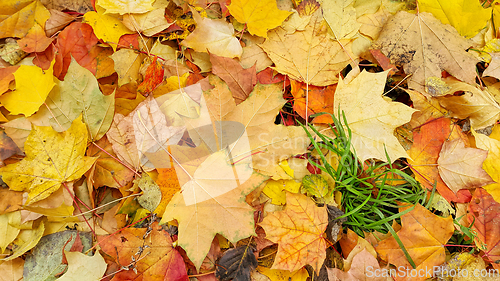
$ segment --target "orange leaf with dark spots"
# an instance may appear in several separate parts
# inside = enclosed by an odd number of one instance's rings
[[[301,194],[297,194],[286,191],[286,209],[283,211],[269,213],[260,224],[264,229],[266,233],[266,238],[278,244],[278,251],[273,265],[270,269],[278,269],[294,271],[299,269],[309,263],[318,273],[326,257],[326,242],[323,236],[328,224],[328,215],[325,207],[317,207],[314,201],[310,198]]]
[[[164,68],[163,70],[162,64],[157,61],[158,57],[156,55],[153,59],[153,60],[146,70],[145,78],[143,82],[138,86],[138,92],[145,96],[148,96],[162,81],[163,83],[164,72]]]

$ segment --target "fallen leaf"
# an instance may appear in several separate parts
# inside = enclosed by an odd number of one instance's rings
[[[306,119],[306,111],[308,119],[310,115],[322,112],[333,114],[334,95],[337,85],[333,85],[326,87],[321,87],[310,85],[293,80],[291,80],[291,93],[294,98],[293,108],[302,118]],[[324,114],[314,118],[312,122],[315,123],[333,123],[333,120],[330,115]]]
[[[134,256],[136,261],[135,266],[137,273],[136,275],[133,270],[117,272],[112,280],[159,280],[188,280],[186,269],[181,255],[178,251],[172,244],[173,242],[169,234],[155,223],[152,224],[152,230],[149,235],[145,235],[147,230],[146,228],[127,228],[115,234],[108,236],[102,236],[98,237],[103,251],[119,262],[119,266],[126,266],[132,263]],[[141,246],[143,250],[141,259],[135,254]]]
[[[357,21],[356,10],[354,7],[354,0],[336,0],[334,1],[323,1],[322,3],[323,15],[334,35],[334,38],[338,40],[345,39],[352,39],[357,32],[361,24]]]
[[[496,134],[492,133],[489,137],[482,134],[477,133],[473,130],[471,130],[473,135],[475,138],[475,142],[477,147],[488,151],[488,156],[484,161],[482,166],[484,170],[488,173],[495,182],[495,183],[487,185],[483,187],[496,201],[500,203],[500,173],[499,168],[498,161],[500,161],[500,140]],[[495,126],[493,131],[498,133],[499,127]]]
[[[139,71],[141,64],[144,59],[145,55],[140,53],[136,53],[134,50],[122,48],[110,56],[114,62],[114,68],[118,75],[118,87],[128,83],[137,83],[140,77]]]
[[[472,228],[478,235],[474,238],[477,246],[485,245],[484,253],[485,257],[489,260],[497,271],[500,269],[496,261],[500,259],[500,228],[498,227],[500,223],[500,203],[496,202],[488,192],[482,188],[477,188],[468,207],[469,212],[468,212],[467,217],[470,224],[473,224]]]
[[[326,27],[320,9],[312,17],[304,31],[298,31],[290,35],[282,28],[278,28],[269,32],[269,37],[264,43],[260,45],[276,65],[274,69],[280,73],[288,75],[293,79],[302,82],[318,86],[324,86],[333,84],[338,81],[337,75],[343,68],[349,64],[352,55],[350,50],[351,44],[349,40],[336,41],[332,40],[326,31]]]
[[[467,40],[462,37],[450,26],[443,25],[429,13],[417,13],[413,15],[405,11],[401,11],[388,21],[378,39],[371,48],[380,49],[391,61],[397,65],[402,65],[406,74],[412,74],[408,81],[408,85],[410,89],[423,90],[427,77],[441,77],[441,71],[445,70],[456,78],[471,84],[475,84],[475,78],[476,74],[475,67],[477,60],[473,55],[466,52],[470,45]]]
[[[8,0],[2,3],[2,17],[0,17],[0,38],[13,37],[21,38],[25,37],[34,24],[39,24],[40,26],[44,26],[46,21],[50,18],[50,13],[39,0],[26,0],[22,1]]]
[[[164,8],[160,9],[155,9],[146,13],[142,14],[128,14],[124,15],[123,20],[123,24],[131,30],[142,33],[146,36],[152,36],[166,29],[173,24],[164,17],[165,9]]]
[[[92,73],[72,59],[70,64],[64,81],[59,82],[55,89],[49,95],[46,102],[47,106],[51,111],[47,114],[53,128],[58,131],[62,131],[67,130],[78,116],[82,115],[88,131],[90,141],[96,141],[103,137],[110,127],[113,118],[114,110],[114,94],[104,96],[99,88],[98,82]]]
[[[156,182],[160,188],[161,192],[161,200],[159,204],[154,213],[161,214],[165,212],[166,207],[176,193],[181,190],[175,169],[171,159],[171,168],[157,168],[158,174],[159,174]]]
[[[212,72],[226,82],[237,104],[239,104],[245,100],[249,96],[252,91],[254,86],[257,82],[256,75],[255,65],[252,67],[247,69],[243,69],[239,63],[235,60],[230,58],[221,57],[210,53],[210,60],[212,64]]]
[[[88,69],[94,74],[96,73],[97,62],[96,59],[99,49],[97,48],[98,39],[95,35],[91,26],[87,24],[78,22],[74,22],[59,33],[56,48],[58,51],[55,57],[54,74],[59,80],[63,80],[69,66],[73,57],[80,65]]]
[[[84,156],[87,144],[87,132],[84,124],[78,117],[67,131],[60,133],[55,132],[51,127],[39,127],[35,126],[31,133],[28,137],[25,144],[26,157],[19,162],[0,168],[4,180],[9,186],[11,190],[22,191],[28,191],[28,196],[27,205],[46,198],[52,193],[61,187],[62,183],[80,178],[93,164],[96,159]]]
[[[268,30],[275,28],[281,25],[284,20],[291,14],[291,12],[278,9],[277,5],[275,0],[266,0],[262,1],[256,0],[232,0],[230,5],[227,7],[232,16],[239,22],[245,24],[251,34],[267,38],[267,34]]]
[[[259,225],[263,227],[266,232],[266,238],[278,244],[278,251],[273,265],[270,269],[278,269],[294,271],[299,269],[309,263],[318,274],[326,256],[326,242],[322,235],[327,228],[328,215],[325,207],[317,207],[314,201],[304,195],[287,192],[286,197],[287,203],[284,211],[269,213]]]
[[[350,281],[367,280],[382,281],[387,279],[382,276],[380,267],[376,258],[369,252],[365,249],[354,256],[352,263],[353,264],[347,272],[340,270],[337,268],[327,268],[328,275],[329,281],[337,281],[335,280]],[[379,273],[377,277],[377,273]]]
[[[227,250],[217,263],[216,271],[215,276],[220,280],[230,280],[239,281],[250,280],[250,274],[257,266],[257,260],[253,252],[252,248],[245,245]]]
[[[0,96],[0,101],[4,107],[8,109],[12,115],[23,114],[27,117],[36,112],[45,101],[49,93],[55,84],[54,81],[52,63],[51,67],[45,71],[36,66],[22,65],[14,72],[15,80],[17,81],[15,90],[4,94]]]
[[[49,9],[62,11],[65,10],[77,11],[76,12],[83,14],[89,11],[93,10],[93,5],[94,1],[88,0],[75,0],[71,1],[61,0],[41,0],[41,2]]]
[[[458,138],[449,141],[445,141],[443,145],[437,162],[439,173],[444,182],[455,192],[463,188],[471,189],[476,187],[480,187],[493,182],[492,178],[482,168],[484,160],[487,158],[488,152],[477,148],[465,147],[465,143],[462,139]]]
[[[161,63],[157,61],[158,57],[155,56],[150,64],[147,69],[145,75],[144,80],[138,87],[137,91],[145,96],[148,96],[159,84],[163,82],[164,78],[164,71],[163,67]]]
[[[300,189],[301,183],[294,180],[269,180],[264,188],[262,192],[271,199],[271,203],[277,205],[284,205],[286,202],[286,191],[294,193],[299,193]]]
[[[16,259],[10,260],[11,261],[0,262],[0,270],[3,274],[0,278],[1,281],[22,281],[23,279],[23,275],[24,261],[21,257]]]
[[[163,224],[174,219],[178,220],[179,245],[186,251],[187,255],[194,264],[196,268],[199,268],[208,252],[213,239],[217,233],[221,234],[232,243],[236,243],[239,240],[245,238],[254,234],[254,222],[253,215],[254,209],[245,203],[245,195],[258,186],[267,178],[255,173],[252,177],[236,188],[224,194],[199,203],[189,205],[185,203],[185,199],[182,193],[176,193],[166,208],[166,209],[159,224]]]
[[[298,270],[293,272],[291,272],[287,270],[281,270],[271,269],[264,267],[260,266],[256,269],[260,272],[266,276],[271,280],[276,281],[298,281],[307,280],[308,277],[310,277],[306,269],[304,268]]]
[[[15,240],[20,231],[19,226],[20,228],[21,222],[21,215],[19,211],[9,213],[0,215],[0,247],[1,253],[4,253],[8,245]]]
[[[491,61],[487,68],[485,69],[483,73],[483,77],[488,76],[496,78],[500,80],[500,54],[496,53],[491,53],[491,57],[492,57]]]
[[[58,10],[50,9],[52,10],[49,10],[51,15],[49,19],[46,21],[45,26],[45,30],[46,36],[51,36],[65,27],[73,21],[74,21],[76,17],[72,15],[62,12]],[[87,0],[81,0],[84,1],[89,1]],[[53,0],[52,3],[54,3]]]
[[[109,15],[105,14],[104,9],[97,7],[97,12],[92,11],[85,13],[83,18],[83,22],[87,23],[92,27],[97,38],[102,39],[106,43],[110,44],[114,51],[116,51],[119,40],[122,35],[127,34],[134,34],[133,30],[126,27],[119,18]]]
[[[13,66],[9,67],[0,69],[0,94],[2,94],[8,90],[9,90],[9,86],[11,82],[15,80],[15,78],[13,74],[19,67],[20,66]]]
[[[416,128],[421,126],[425,124],[429,120],[437,119],[439,118],[448,116],[449,112],[440,105],[437,99],[427,96],[416,91],[410,90],[405,91],[410,95],[414,108],[419,110],[413,114],[409,124],[411,128]]]
[[[432,120],[432,119],[420,127],[420,131],[413,132],[413,146],[408,150],[408,154],[411,158],[407,160],[415,174],[415,179],[428,189],[431,190],[435,187],[439,194],[445,198],[449,202],[453,201],[463,203],[468,202],[470,198],[463,198],[460,193],[456,194],[446,185],[439,175],[437,164],[438,158],[444,142],[449,138],[452,139],[459,137],[457,134],[460,129],[457,125],[452,125],[450,118],[440,118]]]
[[[476,130],[481,129],[494,124],[500,116],[500,105],[495,100],[488,90],[481,90],[476,87],[469,84],[458,81],[454,79],[446,79],[446,83],[450,88],[444,95],[437,98],[442,107],[450,111],[452,117],[463,119],[468,118],[470,119],[471,127]],[[454,96],[455,92],[463,93],[462,95]]]
[[[235,35],[233,26],[225,21],[225,19],[220,19],[214,20],[206,18],[202,18],[196,11],[193,11],[193,17],[197,25],[196,29],[181,42],[181,45],[191,48],[199,52],[209,52],[216,55],[232,58],[237,57],[239,58],[242,54],[243,50],[238,40]]]
[[[107,265],[103,258],[97,250],[92,257],[79,252],[69,252],[65,251],[65,255],[68,262],[68,270],[57,280],[66,281],[81,281],[86,280],[91,281],[100,280],[106,271]]]
[[[444,24],[451,24],[459,33],[459,34],[467,38],[470,38],[476,35],[479,31],[487,26],[487,22],[490,20],[492,12],[492,8],[484,8],[479,2],[471,1],[456,1],[434,0],[424,0],[418,2],[418,7],[420,12],[427,12],[431,13]]]
[[[133,123],[133,116],[126,116],[126,117],[119,113],[115,113],[114,119],[108,132],[107,133],[107,137],[112,145],[113,150],[121,161],[122,161],[129,165],[133,168],[137,170],[140,166],[140,157],[136,143],[134,130]]]
[[[35,225],[33,229],[25,229],[21,230],[19,234],[16,238],[13,243],[13,247],[14,251],[13,251],[12,255],[0,259],[2,261],[9,261],[21,256],[28,251],[37,245],[44,233],[45,227],[43,221],[36,225]]]
[[[5,132],[16,144],[20,150],[24,152],[24,144],[31,131],[32,127],[32,123],[28,119],[24,117],[20,117],[1,125],[5,128]]]
[[[339,80],[335,94],[333,113],[344,111],[349,126],[352,132],[352,143],[358,157],[363,162],[369,158],[376,158],[384,161],[388,161],[392,162],[401,157],[406,157],[408,155],[394,135],[394,130],[398,127],[410,121],[411,117],[415,110],[401,103],[391,101],[389,98],[382,96],[387,77],[388,71],[377,73],[371,73],[363,71],[348,84],[344,83],[342,79]],[[341,121],[343,117],[336,116]],[[379,110],[373,111],[374,106]]]
[[[454,226],[452,216],[445,218],[435,215],[418,203],[413,210],[401,217],[402,226],[401,230],[396,233],[415,263],[417,272],[422,268],[425,273],[414,278],[407,276],[396,276],[396,280],[424,280],[433,276],[427,276],[426,268],[430,268],[444,263],[446,257],[444,245],[451,237],[454,231]],[[400,267],[411,269],[411,266],[394,237],[392,236],[380,242],[376,248],[377,252],[383,260]]]
[[[135,1],[137,0],[98,0],[96,4],[106,10],[105,14],[110,13],[116,13],[121,15],[133,13],[140,14],[145,13],[154,9],[152,5],[154,2],[154,0],[141,0]]]
[[[32,28],[28,31],[27,35],[18,41],[18,43],[22,50],[29,53],[34,52],[43,52],[51,44],[54,39],[52,38],[48,38],[45,34],[45,32],[41,26],[37,23],[35,23]]]

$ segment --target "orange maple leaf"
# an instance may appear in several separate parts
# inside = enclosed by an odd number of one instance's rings
[[[268,214],[260,224],[264,229],[266,233],[266,238],[278,244],[278,251],[276,255],[275,261],[271,269],[278,269],[295,271],[308,264],[312,265],[316,272],[318,273],[326,257],[326,242],[323,236],[328,224],[328,216],[326,207],[317,207],[313,200],[304,195],[293,193],[286,191],[286,209],[283,211],[275,212]]]

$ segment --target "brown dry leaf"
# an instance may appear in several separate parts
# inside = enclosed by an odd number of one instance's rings
[[[488,67],[484,70],[483,75],[483,77],[488,76],[496,78],[500,80],[500,53],[490,53],[491,57],[491,61]]]
[[[133,120],[132,116],[126,116],[126,117],[119,113],[115,113],[113,121],[109,130],[106,135],[109,141],[112,145],[113,150],[121,161],[125,162],[127,164],[131,167],[137,170],[140,166],[140,159],[135,137],[133,125]]]
[[[269,213],[259,225],[263,227],[266,233],[266,238],[278,244],[278,251],[273,265],[270,269],[278,269],[295,271],[309,263],[318,274],[326,256],[326,243],[323,234],[326,229],[328,220],[328,215],[325,207],[317,207],[313,200],[305,195],[292,193],[286,190],[286,207],[284,211],[275,212]]]
[[[0,281],[21,281],[23,280],[23,276],[24,260],[21,258],[17,258],[9,261],[0,262],[0,272],[2,272],[2,275],[0,277]]]
[[[169,23],[165,17],[164,18],[165,8],[161,9],[156,9],[143,14],[128,14],[124,15],[123,20],[124,25],[131,30],[139,32],[147,36],[152,36],[168,28],[168,27],[174,23]]]
[[[452,27],[448,25],[444,25],[429,13],[420,13],[412,14],[405,11],[400,11],[386,24],[378,39],[371,48],[380,50],[397,65],[402,65],[406,74],[412,74],[408,82],[409,88],[423,91],[426,79],[429,77],[441,77],[441,71],[445,70],[452,75],[459,79],[468,83],[475,84],[476,71],[475,66],[478,61],[473,55],[466,52],[470,45],[468,41],[459,35],[457,31]]]
[[[450,111],[452,117],[463,119],[468,118],[470,119],[471,127],[476,130],[481,129],[494,124],[500,116],[500,105],[495,100],[488,90],[481,90],[476,87],[466,83],[458,81],[452,78],[446,78],[445,81],[450,88],[444,95],[437,98],[442,107]],[[454,95],[456,93],[459,95]]]
[[[420,269],[427,273],[425,268],[431,268],[445,262],[446,255],[444,246],[452,235],[454,231],[454,226],[452,217],[444,218],[435,215],[421,205],[417,204],[413,210],[401,217],[402,225],[401,230],[397,234],[415,263],[417,272]],[[393,236],[380,242],[376,249],[381,259],[402,268],[412,269],[410,264]],[[396,280],[423,280],[433,276],[427,276],[424,274],[415,278],[408,276],[396,276]]]
[[[465,147],[465,143],[462,139],[458,138],[444,142],[437,162],[439,173],[444,182],[455,192],[465,188],[470,189],[483,186],[494,182],[482,167],[484,161],[489,153],[485,150],[469,147]]]
[[[28,53],[37,52],[43,52],[51,44],[54,39],[52,38],[48,38],[45,33],[44,29],[37,23],[35,23],[32,28],[28,31],[27,35],[18,41],[18,45],[20,46],[22,50]]]
[[[50,18],[46,21],[45,26],[45,31],[46,35],[50,37],[70,23],[75,20],[76,17],[72,15],[62,12],[58,10],[50,9],[52,10],[49,10],[51,15]]]
[[[248,69],[244,69],[236,60],[229,58],[221,57],[210,53],[210,60],[212,64],[212,72],[226,82],[237,104],[239,104],[245,100],[249,95],[252,91],[254,86],[257,82],[255,65]]]
[[[355,57],[350,52],[351,44],[349,40],[336,41],[331,39],[327,31],[327,26],[322,16],[321,10],[317,10],[304,31],[297,31],[292,34],[287,34],[286,30],[280,27],[273,30],[268,33],[268,39],[261,46],[275,64],[275,69],[282,74],[289,75],[292,79],[317,86],[324,86],[336,83],[338,80],[337,74]]]
[[[52,9],[60,11],[67,10],[75,11],[82,14],[85,14],[86,12],[93,11],[92,2],[91,0],[72,0],[70,1],[66,0],[41,0],[42,4],[44,4],[48,9]]]

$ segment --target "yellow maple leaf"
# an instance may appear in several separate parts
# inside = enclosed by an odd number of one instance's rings
[[[148,12],[155,9],[152,5],[155,0],[100,0],[95,4],[107,10],[106,11],[105,14],[110,13],[117,13],[121,15],[126,14],[135,13],[139,14]]]
[[[357,20],[356,11],[354,7],[354,0],[337,0],[331,1],[323,1],[322,6],[324,17],[334,35],[335,39],[352,39],[358,30],[361,25]]]
[[[156,9],[152,11],[142,14],[130,14],[124,15],[123,20],[123,24],[130,29],[135,31],[140,32],[147,36],[152,36],[162,31],[174,23],[169,23],[165,17],[164,18],[165,8],[161,9]]]
[[[477,148],[483,149],[488,151],[487,157],[484,161],[482,167],[488,174],[496,182],[483,187],[492,196],[495,201],[500,202],[500,138],[498,137],[498,133],[500,128],[497,124],[493,129],[493,133],[489,137],[483,134],[477,133],[472,129],[470,130],[475,138]]]
[[[88,157],[84,156],[87,145],[87,141],[88,135],[86,126],[81,120],[81,118],[77,118],[69,129],[59,134],[50,127],[42,127],[34,126],[32,131],[28,137],[25,144],[25,150],[26,156],[22,161],[2,167],[0,170],[4,180],[12,191],[28,191],[28,198],[25,204],[29,204],[46,198],[52,193],[59,189],[62,183],[80,178],[95,162],[96,158]]]
[[[130,30],[123,24],[121,20],[111,15],[104,14],[104,9],[98,6],[96,6],[97,12],[92,11],[85,13],[83,20],[85,22],[92,26],[95,34],[98,38],[103,40],[106,43],[110,44],[114,51],[116,51],[117,45],[119,40],[122,35],[127,34],[133,34],[134,32]]]
[[[68,270],[58,279],[63,281],[86,280],[100,280],[106,271],[107,265],[103,258],[97,250],[93,256],[89,256],[79,252],[73,252],[65,251],[65,255],[68,262]]]
[[[458,32],[463,36],[470,38],[476,35],[481,29],[485,28],[491,17],[492,8],[483,8],[479,1],[447,0],[420,0],[418,2],[419,12],[429,12],[431,13],[444,24],[450,24],[457,29]]]
[[[231,4],[228,8],[231,14],[238,22],[247,24],[248,31],[253,35],[267,38],[267,31],[281,25],[282,23],[292,12],[280,10],[277,7],[276,0],[236,0],[231,2]]]
[[[334,105],[334,112],[344,111],[347,121],[352,132],[352,143],[357,154],[362,162],[369,158],[376,158],[382,160],[386,160],[386,150],[391,162],[401,157],[408,157],[406,152],[393,133],[394,129],[410,121],[411,117],[415,110],[401,103],[393,102],[388,98],[384,98],[382,95],[386,81],[388,71],[377,73],[370,73],[363,71],[355,78],[351,82],[347,84],[341,79],[338,84],[335,94]]]
[[[333,84],[338,81],[337,74],[348,65],[350,61],[350,57],[354,58],[354,54],[348,54],[351,50],[352,43],[348,40],[343,40],[337,41],[330,38],[331,36],[326,32],[327,26],[319,9],[311,17],[310,23],[306,26],[304,31],[297,31],[292,34],[287,34],[286,30],[282,28],[278,28],[269,32],[269,37],[264,43],[259,45],[268,55],[271,60],[275,63],[274,69],[282,74],[289,75],[291,79],[318,86],[325,86]]]
[[[53,66],[54,62],[53,61],[49,69],[44,71],[39,66],[22,65],[14,74],[16,85],[16,90],[3,94],[0,98],[0,102],[9,110],[12,115],[19,114],[23,114],[29,116],[36,112],[45,101],[49,93],[54,86]]]

